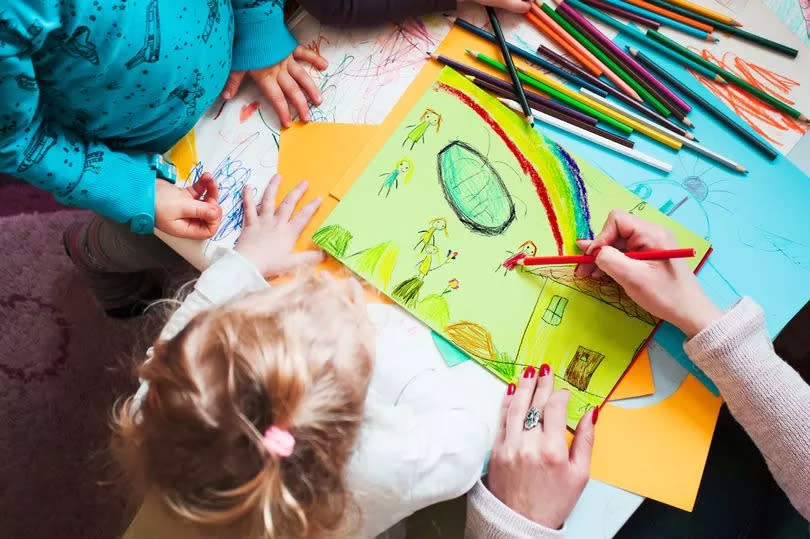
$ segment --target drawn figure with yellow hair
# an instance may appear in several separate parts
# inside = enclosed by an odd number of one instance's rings
[[[420,252],[424,252],[428,246],[436,246],[435,233],[438,231],[444,231],[445,237],[449,236],[447,229],[447,222],[445,218],[436,218],[429,221],[427,230],[420,230],[419,233],[421,234],[420,239],[414,248],[414,250],[419,250]]]
[[[504,268],[504,275],[506,275],[517,266],[519,261],[527,257],[534,257],[537,253],[537,249],[536,244],[532,241],[527,241],[522,243],[516,252],[508,251],[507,252],[510,256],[500,264],[498,266],[495,271],[497,272],[499,269]],[[522,269],[522,265],[521,267],[517,269]]]
[[[438,133],[441,125],[441,115],[429,108],[426,108],[420,118],[420,123],[407,126],[409,128],[413,128],[408,134],[402,145],[403,147],[410,141],[410,150],[414,148],[415,144],[421,141],[424,142],[425,132],[431,127],[435,127],[436,134]]]
[[[424,284],[425,279],[431,271],[434,271],[454,261],[458,255],[458,251],[448,250],[442,261],[438,248],[434,245],[427,245],[423,250],[423,257],[417,266],[417,275],[402,282],[393,290],[392,296],[407,307],[413,307],[418,300],[419,293]]]
[[[392,186],[398,190],[400,177],[403,181],[403,185],[407,185],[410,181],[412,177],[414,167],[412,162],[408,157],[403,157],[395,166],[393,171],[389,173],[384,173],[379,176],[387,176],[380,188],[378,192],[378,196],[382,193],[384,189],[387,189],[385,196],[386,198],[389,196]]]

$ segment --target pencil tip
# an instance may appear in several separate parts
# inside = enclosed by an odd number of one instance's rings
[[[693,122],[690,119],[685,117],[682,123],[690,127],[694,127],[694,126]]]
[[[731,23],[732,26],[742,27],[744,25],[740,22],[735,20],[732,20]]]
[[[718,75],[716,75],[715,80],[715,82],[722,84],[728,84],[728,82],[722,76]]]
[[[525,118],[527,123],[531,126],[534,126],[535,120],[533,116],[534,115],[527,115]]]

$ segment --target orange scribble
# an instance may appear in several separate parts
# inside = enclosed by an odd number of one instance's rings
[[[323,35],[319,35],[319,37],[315,40],[310,41],[305,47],[306,48],[313,51],[319,55],[321,55],[320,49],[322,44],[330,45],[329,38]]]
[[[732,83],[724,85],[692,72],[700,82],[725,103],[761,136],[776,145],[782,146],[782,143],[766,133],[766,127],[782,132],[794,131],[803,134],[810,128],[806,123],[801,122],[761,101]],[[799,82],[747,61],[730,52],[725,52],[720,59],[709,50],[696,51],[705,59],[733,73],[750,84],[789,105],[793,105],[794,101],[789,96],[794,89],[800,86]]]
[[[260,101],[253,101],[252,103],[246,104],[241,107],[240,116],[240,123],[244,123],[260,106]]]

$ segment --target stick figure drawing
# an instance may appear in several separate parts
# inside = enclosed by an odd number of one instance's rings
[[[414,166],[412,161],[408,157],[403,157],[395,166],[393,171],[379,175],[382,176],[386,176],[378,192],[378,196],[381,195],[384,189],[386,190],[385,197],[388,197],[392,188],[398,189],[400,179],[403,179],[403,185],[407,185],[412,178]]]
[[[415,245],[414,250],[419,250],[420,252],[424,252],[428,246],[436,246],[435,232],[440,231],[444,231],[445,237],[449,237],[447,229],[447,222],[445,218],[435,218],[428,222],[428,229],[418,231],[421,234],[419,242]]]
[[[425,134],[429,127],[435,127],[436,134],[438,133],[441,125],[442,116],[432,109],[426,108],[420,118],[420,123],[407,126],[408,128],[412,128],[405,139],[402,144],[403,148],[410,141],[410,149],[412,150],[416,144],[421,141],[424,142]]]

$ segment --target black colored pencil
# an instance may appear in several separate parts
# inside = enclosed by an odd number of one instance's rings
[[[712,105],[707,101],[687,87],[646,55],[637,49],[627,46],[628,51],[642,64],[649,70],[654,72],[683,95],[701,107],[725,125],[730,128],[765,155],[771,160],[776,158],[778,152],[750,132],[736,121]]]
[[[526,98],[520,79],[518,75],[503,33],[495,10],[490,5],[485,8],[502,54],[508,72],[512,80],[515,92],[519,98],[518,100],[526,116],[526,120],[530,125],[534,125],[534,118]]]

